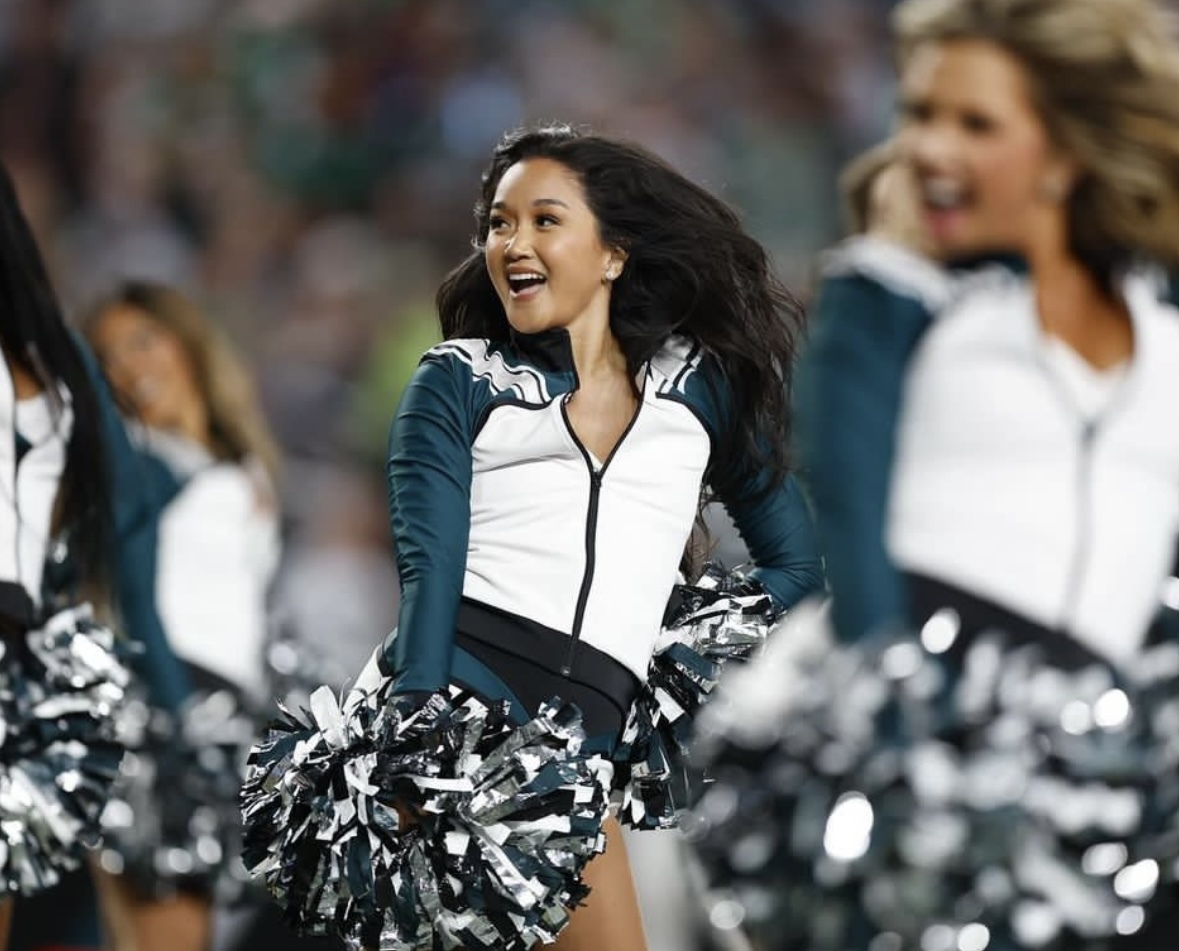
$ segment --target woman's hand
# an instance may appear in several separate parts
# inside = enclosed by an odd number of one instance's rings
[[[896,242],[927,257],[934,258],[933,247],[922,220],[919,188],[911,169],[902,160],[894,159],[877,174],[871,186],[867,210],[866,233]]]

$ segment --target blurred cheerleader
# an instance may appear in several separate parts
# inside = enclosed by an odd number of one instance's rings
[[[156,596],[170,644],[187,666],[202,707],[187,711],[183,725],[199,746],[202,729],[211,737],[226,730],[226,754],[251,736],[243,710],[256,707],[264,689],[263,658],[268,593],[279,556],[279,520],[275,486],[279,454],[256,400],[248,373],[211,321],[190,300],[168,287],[131,280],[86,315],[83,328],[129,417],[137,422],[137,444],[153,462],[169,502],[159,521]],[[201,805],[236,815],[239,762],[232,757],[218,768],[231,770],[222,791],[227,802],[201,803],[207,795],[195,790],[186,802],[184,786],[194,777],[170,774],[166,764],[157,764],[154,808],[163,811],[163,842],[138,842],[144,818],[129,810],[123,831],[113,830],[115,850],[128,837],[136,856],[122,855],[133,864],[117,877],[121,897],[129,903],[131,926],[137,951],[204,951],[209,948],[212,890],[223,865],[238,855],[217,855],[218,819],[205,830],[187,829],[192,818],[176,813],[183,841],[169,841],[169,799],[177,799],[182,812]],[[199,853],[212,846],[212,861]]]
[[[950,602],[967,613],[996,611],[1018,629],[1065,632],[1085,648],[1118,661],[1139,650],[1156,607],[1179,527],[1179,436],[1165,419],[1170,396],[1179,395],[1179,318],[1159,301],[1157,278],[1138,264],[1179,264],[1179,55],[1166,19],[1145,0],[909,0],[896,10],[902,65],[902,119],[896,146],[909,180],[899,184],[918,206],[928,246],[950,271],[877,234],[850,240],[830,255],[802,375],[803,439],[832,580],[836,628],[845,639],[913,621]]]
[[[92,652],[104,640],[92,617],[107,613],[107,591],[112,591],[115,620],[144,647],[140,664],[154,704],[176,711],[188,692],[184,669],[169,651],[155,606],[150,546],[159,504],[146,490],[137,461],[94,360],[64,324],[38,252],[6,174],[0,173],[0,332],[7,384],[0,388],[0,414],[7,431],[0,471],[0,496],[5,514],[0,520],[0,625],[3,629],[3,774],[0,778],[0,824],[4,841],[3,894],[30,894],[56,881],[58,868],[79,866],[83,845],[95,842],[99,815],[121,754],[104,722],[121,703],[122,685],[104,684],[100,668],[104,655]],[[2,947],[6,941],[10,902],[5,899]],[[78,641],[83,634],[92,641],[89,652]]]
[[[279,532],[275,482],[278,453],[255,399],[248,373],[212,323],[193,303],[174,289],[142,281],[128,281],[84,315],[83,330],[108,376],[129,422],[145,474],[165,505],[152,541],[157,604],[172,648],[186,664],[195,693],[178,719],[155,708],[124,766],[127,773],[116,808],[107,809],[107,843],[101,861],[106,924],[116,947],[133,947],[139,951],[205,951],[211,943],[215,889],[238,854],[224,854],[233,843],[242,754],[254,731],[246,711],[256,708],[263,692],[263,643],[267,626],[267,595],[278,558]],[[60,942],[63,934],[55,909],[64,893],[38,903],[35,922],[20,921],[19,934],[27,948]],[[204,769],[178,771],[167,750],[169,735],[178,730],[199,750]],[[96,913],[86,887],[76,879],[67,884],[80,896],[76,918]]]
[[[1179,49],[1171,20],[1150,0],[904,0],[894,13],[899,50],[901,115],[895,141],[897,167],[880,172],[867,235],[851,239],[828,255],[812,339],[799,374],[800,428],[833,595],[835,632],[846,641],[919,626],[938,610],[951,609],[967,645],[979,631],[1002,630],[1011,642],[1036,644],[1064,670],[1100,661],[1129,669],[1144,649],[1179,534],[1179,433],[1172,412],[1179,397],[1179,311],[1160,301],[1157,267],[1179,267]]]

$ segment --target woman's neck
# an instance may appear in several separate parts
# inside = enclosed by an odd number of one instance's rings
[[[195,401],[191,406],[186,407],[174,426],[168,428],[181,436],[186,438],[210,451],[214,449],[208,413],[204,405]]]
[[[627,359],[618,341],[605,325],[590,331],[579,328],[570,328],[570,338],[574,363],[579,378],[583,384],[588,381],[628,375]]]
[[[1120,364],[1132,355],[1134,342],[1130,316],[1125,304],[1076,258],[1060,249],[1028,256],[1034,282],[1037,314],[1042,331],[1064,342],[1099,371]]]

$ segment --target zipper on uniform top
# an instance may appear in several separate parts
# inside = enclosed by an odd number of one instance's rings
[[[1078,603],[1086,576],[1092,529],[1092,503],[1090,495],[1094,449],[1101,427],[1127,403],[1134,382],[1129,378],[1123,380],[1115,396],[1092,419],[1085,419],[1079,407],[1041,351],[1036,359],[1061,404],[1072,415],[1081,420],[1080,449],[1076,477],[1077,534],[1060,613],[1061,629],[1071,633],[1075,628]]]
[[[637,421],[643,405],[643,399],[641,394],[633,416],[600,469],[596,469],[592,458],[578,437],[569,419],[566,407],[571,394],[562,399],[561,412],[563,421],[572,439],[582,455],[587,467],[590,483],[586,522],[585,547],[585,567],[579,591],[567,654],[560,671],[563,676],[570,676],[592,585],[595,568],[597,523],[602,482],[608,468]]]
[[[570,675],[587,605],[595,567],[596,530],[603,470],[594,470],[590,462],[590,490],[586,523],[585,549],[586,555],[585,568],[578,596],[568,650],[561,672],[565,677]]]
[[[1090,487],[1094,446],[1098,429],[1098,420],[1084,421],[1081,433],[1081,442],[1076,474],[1077,530],[1074,550],[1065,588],[1062,615],[1064,630],[1071,630],[1075,620],[1076,608],[1086,571],[1092,524],[1090,496]]]

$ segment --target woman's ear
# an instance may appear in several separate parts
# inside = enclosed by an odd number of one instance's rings
[[[614,248],[610,253],[604,273],[604,283],[609,283],[615,280],[621,275],[627,258],[627,254],[625,250],[618,248]]]
[[[1061,203],[1067,200],[1072,194],[1080,177],[1080,168],[1075,159],[1062,153],[1058,153],[1050,160],[1049,165],[1040,181],[1038,191],[1043,200],[1053,203]]]

